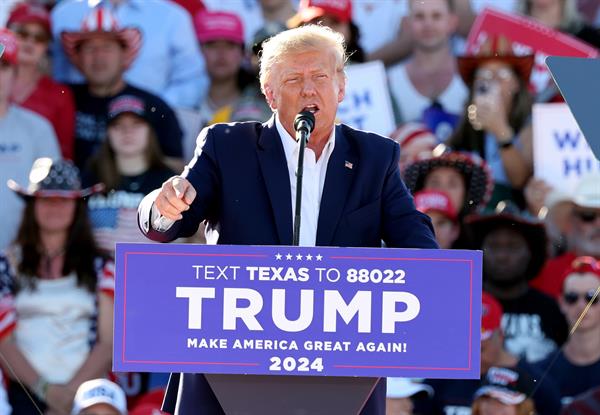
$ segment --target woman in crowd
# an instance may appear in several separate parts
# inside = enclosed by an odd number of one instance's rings
[[[19,47],[17,74],[16,81],[13,86],[12,97],[13,102],[46,118],[53,126],[61,148],[61,152],[64,158],[72,159],[74,148],[75,108],[73,98],[69,88],[52,80],[46,73],[48,67],[47,56],[48,48],[51,41],[50,15],[43,7],[27,3],[18,3],[12,11],[6,24],[17,36]]]
[[[116,98],[109,103],[109,111],[107,127],[107,139],[103,141],[99,151],[91,160],[84,176],[84,184],[99,182],[105,183],[105,192],[92,195],[88,202],[90,218],[94,235],[100,249],[107,255],[114,257],[116,242],[148,242],[137,227],[137,207],[144,196],[175,174],[164,162],[156,134],[148,117],[150,109],[139,97],[125,95]],[[153,374],[132,372],[128,373],[114,373],[115,381],[121,385],[126,392],[129,406],[135,405],[138,399],[152,388]]]
[[[148,116],[150,110],[142,99],[136,96],[122,95],[109,102],[109,111],[107,127],[107,138],[103,143],[99,151],[90,161],[89,168],[84,175],[84,185],[99,182],[105,185],[105,192],[91,196],[88,203],[93,232],[100,249],[107,254],[113,257],[116,242],[148,242],[137,227],[137,207],[144,196],[175,174],[164,162],[157,138]]]
[[[483,208],[489,199],[493,185],[491,174],[485,162],[479,158],[465,153],[448,152],[439,156],[418,160],[406,166],[403,172],[404,181],[413,194],[423,190],[440,190],[447,194],[453,207],[458,213],[459,218]]]
[[[463,119],[448,141],[448,145],[454,150],[470,152],[478,155],[486,161],[492,172],[495,185],[490,205],[495,206],[498,201],[511,199],[523,205],[521,192],[532,172],[532,136],[531,119],[532,100],[527,87],[534,61],[533,56],[517,56],[512,53],[510,42],[505,37],[492,38],[482,46],[478,55],[458,57],[458,65],[461,76],[470,89],[469,98]]]
[[[69,413],[77,387],[86,380],[104,376],[110,368],[112,349],[112,317],[114,288],[113,263],[104,259],[96,248],[89,223],[85,197],[101,189],[100,184],[82,190],[77,168],[69,161],[40,158],[35,161],[31,170],[29,187],[25,188],[10,180],[9,187],[24,198],[26,205],[16,241],[0,259],[0,351],[5,360],[6,373],[14,377],[9,387],[10,402],[15,414],[39,413],[35,405],[43,411],[61,414]]]

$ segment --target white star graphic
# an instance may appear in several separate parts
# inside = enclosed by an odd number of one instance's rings
[[[297,254],[296,257],[297,260],[302,260],[302,258],[303,258],[301,254]]]
[[[286,256],[286,260],[290,260],[292,259],[292,255],[288,253]]]
[[[316,259],[317,261],[321,261],[323,257],[321,256],[323,255],[318,254],[317,256],[316,254]]]
[[[311,261],[312,259],[312,255],[310,254],[308,254],[305,256],[306,260]]]
[[[282,255],[278,253],[275,255],[276,260],[280,260],[282,259]]]

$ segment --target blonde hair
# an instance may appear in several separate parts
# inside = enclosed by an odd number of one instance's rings
[[[310,24],[282,32],[270,38],[263,43],[260,58],[260,64],[259,75],[261,90],[265,94],[265,85],[269,82],[272,72],[273,67],[280,63],[285,62],[285,58],[297,53],[312,51],[317,51],[330,50],[334,55],[336,62],[336,72],[340,74],[344,73],[344,66],[347,59],[343,35],[324,26]]]

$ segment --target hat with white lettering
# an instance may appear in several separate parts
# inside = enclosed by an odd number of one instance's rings
[[[106,404],[112,406],[123,415],[127,415],[127,406],[125,393],[118,385],[106,379],[95,379],[82,383],[79,387],[75,396],[71,415],[77,415],[82,411],[94,405],[101,404]]]
[[[523,402],[533,391],[533,379],[525,372],[519,368],[491,367],[488,371],[479,388],[475,393],[474,398],[476,399],[482,396],[487,396],[495,399],[506,405],[517,405]]]
[[[141,97],[133,95],[120,95],[109,102],[108,107],[108,115],[107,124],[110,124],[122,115],[125,114],[132,114],[137,116],[149,123],[153,123],[149,116],[149,112],[147,109],[145,101]]]
[[[427,190],[422,190],[414,194],[414,200],[417,210],[428,215],[432,212],[439,212],[451,221],[456,223],[458,220],[457,212],[453,205],[451,200],[446,192],[430,189]]]

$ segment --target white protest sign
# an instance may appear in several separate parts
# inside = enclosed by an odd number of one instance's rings
[[[362,64],[349,65],[346,69],[347,78],[345,98],[338,108],[337,117],[339,121],[358,129],[374,132],[386,136],[395,130],[395,123],[385,69],[381,61],[375,61]]]
[[[596,160],[589,145],[578,126],[567,104],[562,103],[554,104],[534,104],[533,109],[533,140],[534,162],[534,173],[536,177],[544,180],[557,189],[569,193],[573,192],[582,175],[600,171],[600,161]]]

